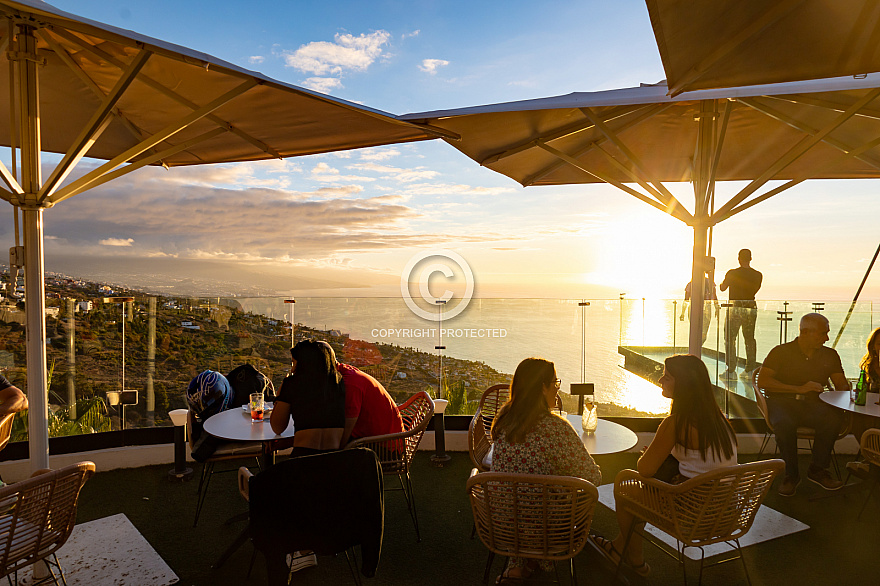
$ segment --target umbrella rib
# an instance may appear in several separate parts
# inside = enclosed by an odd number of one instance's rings
[[[52,194],[89,150],[112,121],[111,111],[145,65],[151,55],[149,51],[141,50],[125,70],[109,93],[84,127],[67,152],[38,192],[38,201],[43,201],[47,196]]]
[[[698,62],[682,75],[681,79],[677,80],[669,89],[668,93],[672,98],[683,92],[685,86],[700,78],[706,71],[721,59],[760,32],[789,13],[799,4],[805,0],[789,0],[774,5],[758,18],[751,21],[749,25],[721,45],[702,60]]]
[[[785,96],[779,95],[766,95],[761,97],[766,99],[783,101],[798,104],[803,104],[822,108],[838,112],[845,112],[846,106],[835,103],[828,100],[824,100],[808,94],[798,94]],[[868,109],[866,108],[856,113],[856,116],[861,117],[880,120],[880,110]]]
[[[880,95],[880,87],[867,93],[848,108],[831,123],[814,135],[804,138],[748,185],[719,209],[717,215],[722,216],[744,201],[758,189],[769,181],[772,177],[801,156],[823,139],[828,134],[851,118],[863,107],[875,99]]]
[[[10,194],[14,193],[19,196],[24,196],[24,191],[17,180],[2,161],[0,161],[0,177],[9,188],[11,193]]]
[[[613,186],[662,211],[669,214],[686,223],[691,221],[692,217],[687,210],[680,206],[664,206],[663,203],[657,201],[618,181],[612,179],[594,171],[589,170],[574,158],[546,144],[541,144],[538,146],[563,161],[587,174]]]
[[[659,201],[668,205],[671,199],[668,198],[632,169],[628,167],[619,161],[600,144],[596,144],[596,149],[603,154],[610,163],[637,183],[650,194]]]
[[[589,129],[594,126],[592,122],[588,120],[579,120],[579,121],[569,124],[544,134],[537,138],[530,138],[525,141],[518,142],[511,146],[505,147],[500,151],[477,162],[483,166],[487,166],[508,157],[538,146],[540,142],[548,142],[572,135]],[[610,114],[606,121],[634,112],[646,106],[639,106],[635,108],[630,107],[615,109]]]
[[[102,100],[107,96],[100,88],[88,75],[73,59],[64,47],[63,47],[49,34],[44,34],[49,31],[42,30],[35,33],[44,40],[55,53],[80,79],[87,86]],[[138,127],[119,111],[117,107],[113,107],[111,112],[129,131],[137,141],[141,141],[146,137],[146,133]]]
[[[0,188],[0,198],[15,206],[20,205],[21,201],[19,197],[15,194],[5,189]]]
[[[145,158],[141,159],[123,167],[118,168],[97,178],[85,187],[79,190],[52,201],[53,205],[59,202],[74,196],[83,191],[92,189],[127,174],[185,150],[199,143],[224,133],[227,131],[221,127],[217,127],[207,132],[188,140]]]
[[[818,133],[818,129],[809,126],[770,107],[753,98],[739,98],[736,100],[755,110],[779,121],[789,126],[806,134],[811,135]],[[827,136],[823,139],[823,142],[834,148],[848,154],[853,148],[840,141],[829,136]],[[880,169],[880,162],[877,162],[866,156],[857,156],[858,159],[875,168]]]
[[[275,158],[282,159],[283,155],[265,143],[229,123],[216,115],[211,114],[205,118],[238,136],[258,149],[270,155]],[[53,33],[65,39],[97,57],[121,69],[125,69],[125,64],[106,52],[85,42],[66,31],[53,30]],[[198,109],[198,105],[146,75],[140,75],[138,80],[148,86],[176,102],[193,110]]]
[[[626,145],[620,138],[618,134],[610,130],[604,122],[589,108],[579,108],[595,125],[598,130],[610,141],[614,144],[629,161],[634,166],[636,171],[644,177],[649,176],[640,160]],[[652,180],[651,183],[659,194],[655,197],[667,204],[678,203],[675,198],[661,182]],[[647,185],[647,181],[638,177],[634,172],[628,171],[635,180],[644,188],[649,191],[655,191]],[[603,148],[602,151],[607,157],[614,159]]]
[[[67,198],[72,194],[81,192],[102,175],[111,171],[120,165],[140,155],[154,146],[199,120],[218,108],[246,92],[257,85],[257,80],[252,78],[177,121],[167,126],[142,142],[130,148],[89,173],[58,190],[52,199],[57,202]]]
[[[818,169],[811,174],[804,174],[800,177],[789,181],[782,185],[777,187],[762,195],[754,198],[731,210],[724,215],[718,218],[716,222],[721,222],[738,213],[745,210],[782,192],[817,175],[823,170],[830,167],[839,161],[848,157],[852,157],[857,158],[860,154],[873,149],[880,145],[880,137],[879,137],[848,152],[841,153],[839,157],[826,160],[824,164],[819,165]]]
[[[660,104],[651,105],[642,109],[637,115],[624,123],[618,128],[618,132],[631,128],[672,106],[672,102]],[[565,164],[563,161],[556,161],[523,180],[522,185],[528,186],[548,175]],[[583,155],[595,146],[606,140],[604,137],[598,137],[596,141],[590,143],[583,148],[573,152],[572,156],[579,157]],[[626,114],[638,112],[638,110],[633,110]]]

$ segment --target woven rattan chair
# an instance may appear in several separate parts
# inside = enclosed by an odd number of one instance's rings
[[[0,546],[2,550],[0,557],[0,577],[6,577],[10,583],[18,584],[18,571],[43,559],[53,581],[57,585],[58,576],[66,584],[56,553],[67,541],[75,524],[78,497],[83,484],[95,473],[95,464],[91,462],[82,462],[57,470],[38,473],[30,479],[0,488]]]
[[[487,584],[495,554],[555,562],[568,560],[573,584],[578,583],[573,559],[585,546],[598,499],[598,489],[584,479],[566,476],[552,476],[490,472],[479,473],[475,468],[467,482],[475,525],[481,540],[490,551],[482,581]]]
[[[384,475],[394,474],[398,477],[417,535],[417,540],[421,541],[415,502],[409,470],[411,462],[423,435],[434,413],[433,401],[427,393],[423,391],[412,396],[398,407],[403,421],[403,432],[399,433],[359,438],[347,444],[346,449],[361,447],[372,449],[376,453]]]
[[[759,453],[759,456],[764,454],[764,450],[767,448],[770,439],[774,432],[769,419],[769,414],[765,396],[763,390],[758,386],[759,367],[752,371],[750,377],[755,394],[757,406],[765,421],[768,431],[765,433]],[[807,444],[807,448],[798,447],[799,450],[811,451],[813,442],[815,435],[815,429],[807,427],[797,427],[797,441],[806,440]],[[850,433],[851,423],[851,418],[848,413],[846,422],[838,436],[838,440],[845,438]],[[832,463],[838,478],[842,478],[837,461],[836,454],[832,445]],[[774,453],[778,453],[778,446],[777,446]]]
[[[679,545],[675,554],[670,553],[651,538],[638,523],[632,523],[621,558],[626,560],[626,553],[633,531],[637,531],[661,549],[679,560],[687,584],[684,550],[689,547],[701,548],[700,576],[701,581],[705,555],[702,548],[712,544],[725,542],[736,550],[737,554],[712,565],[740,557],[748,581],[751,583],[738,540],[749,531],[761,504],[775,477],[784,471],[784,461],[776,459],[722,468],[695,477],[677,485],[671,485],[652,478],[643,477],[633,470],[622,470],[615,479],[614,491],[617,510],[628,512],[638,519],[646,522],[675,538]]]
[[[509,384],[499,384],[490,387],[483,393],[477,410],[471,421],[468,432],[468,441],[470,458],[479,471],[484,472],[491,469],[491,458],[490,453],[492,442],[490,434],[491,426],[498,411],[503,404],[507,402],[510,394]]]
[[[219,462],[232,461],[250,458],[255,458],[258,468],[260,464],[259,458],[263,453],[262,442],[220,442],[214,452],[203,463],[197,493],[197,503],[193,527],[196,527],[204,504],[211,478],[215,472],[215,465]],[[194,447],[193,427],[194,413],[190,410],[187,421],[190,450]],[[235,472],[237,468],[232,468],[220,472]]]
[[[873,428],[865,431],[861,437],[860,446],[860,452],[865,461],[876,466],[880,466],[880,429]],[[867,496],[859,512],[858,518],[860,518],[877,485],[878,481],[875,475]]]

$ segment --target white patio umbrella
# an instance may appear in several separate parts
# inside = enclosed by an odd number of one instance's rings
[[[62,12],[39,0],[0,0],[0,49],[7,58],[0,59],[0,79],[8,79],[8,91],[0,93],[0,109],[9,115],[0,117],[0,144],[11,147],[11,168],[0,163],[1,198],[22,210],[25,276],[30,459],[34,469],[48,467],[45,307],[42,211],[66,199],[147,165],[175,166],[270,159],[434,138],[438,133],[396,119],[391,115],[268,78],[205,54]],[[85,156],[107,161],[73,181],[64,182],[73,168]],[[61,160],[45,181],[41,175],[41,152],[62,153]]]
[[[880,178],[880,74],[861,79],[846,78],[695,92],[669,98],[665,84],[439,111],[409,114],[401,118],[442,128],[462,137],[449,143],[485,167],[511,177],[524,186],[608,183],[693,227],[694,238],[689,352],[700,356],[704,273],[709,229],[720,222],[809,178]],[[692,213],[676,199],[664,182],[692,182],[695,200]],[[724,202],[714,202],[715,181],[748,181],[739,192]],[[767,182],[784,180],[771,189]]]
[[[807,80],[880,72],[880,4],[874,0],[719,0],[704,1],[684,0],[646,0],[671,95],[694,90]]]

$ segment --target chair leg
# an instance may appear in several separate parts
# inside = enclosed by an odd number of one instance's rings
[[[572,586],[576,586],[578,585],[576,569],[575,564],[573,556],[569,561],[570,571],[570,583]]]
[[[360,577],[357,570],[357,562],[356,553],[353,547],[349,547],[351,548],[346,549],[344,553],[353,577],[357,586],[361,586],[361,582]]]
[[[739,540],[735,538],[734,543],[736,544],[736,548],[746,577],[748,586],[751,586],[751,582],[750,577],[744,558]]]
[[[198,492],[196,512],[193,527],[196,528],[202,508],[213,472],[214,462],[205,462],[203,469],[202,476],[200,480]]]
[[[483,580],[483,584],[488,585],[492,565],[495,556],[494,552],[490,552],[488,556],[485,568]]]
[[[407,469],[401,476],[399,473],[398,477],[401,483],[407,503],[408,508],[414,525],[417,536],[417,542],[421,542],[420,532],[418,522],[416,506],[410,476]]]

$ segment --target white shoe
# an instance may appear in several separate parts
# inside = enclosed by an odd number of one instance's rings
[[[317,566],[317,560],[314,553],[304,554],[300,551],[296,551],[291,554],[288,554],[286,558],[286,562],[292,573],[310,567]]]

